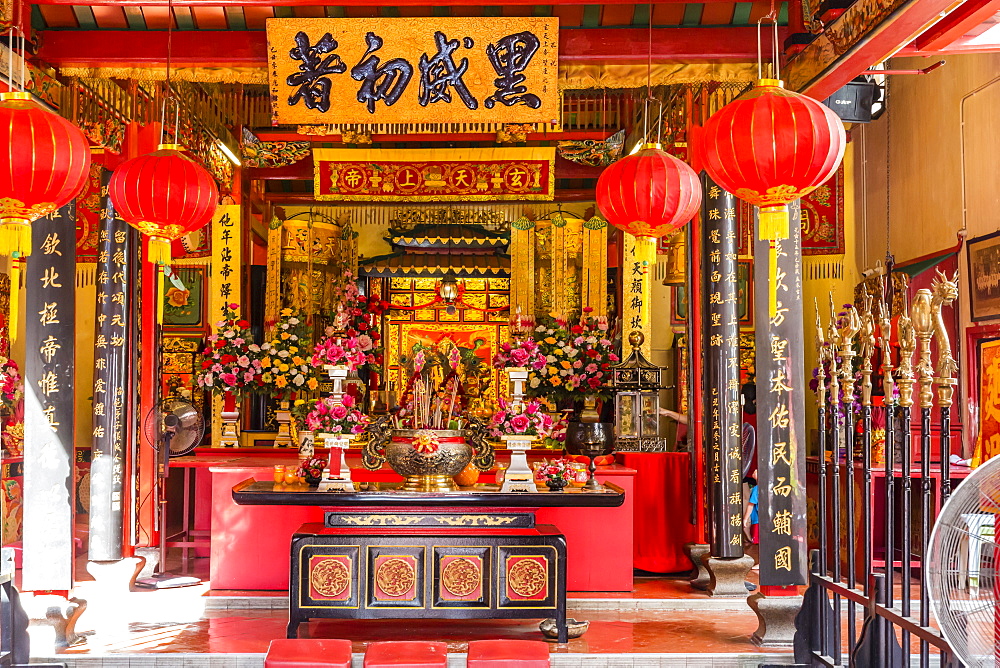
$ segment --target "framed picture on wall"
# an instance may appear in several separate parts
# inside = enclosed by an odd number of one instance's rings
[[[991,234],[971,239],[967,242],[971,319],[976,322],[1000,318],[1000,230]]]
[[[981,448],[983,461],[1000,453],[1000,338],[979,340],[977,360],[978,380],[978,397],[979,419],[977,438]]]

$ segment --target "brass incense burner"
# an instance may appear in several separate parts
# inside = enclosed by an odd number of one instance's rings
[[[385,462],[396,472],[405,478],[403,490],[410,492],[442,492],[459,491],[453,480],[471,461],[479,471],[491,470],[495,459],[492,447],[478,425],[471,429],[455,430],[434,430],[390,429],[388,420],[376,422],[370,430],[371,436],[363,449],[362,457],[363,465],[370,470],[378,470]]]

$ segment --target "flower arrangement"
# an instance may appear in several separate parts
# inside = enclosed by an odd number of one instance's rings
[[[324,335],[315,346],[312,358],[312,364],[317,367],[326,365],[339,366],[345,366],[352,370],[356,370],[366,363],[366,356],[361,350],[360,344],[357,338],[345,335],[332,326],[328,326],[325,330]]]
[[[385,359],[380,330],[381,317],[391,308],[389,302],[384,300],[377,294],[361,295],[354,276],[350,271],[346,271],[339,292],[339,307],[333,319],[333,326],[338,331],[344,332],[347,337],[353,337],[357,339],[360,350],[366,358],[360,368],[366,367],[371,371],[378,371]]]
[[[591,310],[588,306],[576,323],[560,319],[548,319],[534,328],[534,337],[545,360],[545,367],[531,371],[526,392],[530,397],[550,396],[557,401],[567,399],[575,400],[587,395],[605,399],[610,398],[610,390],[605,386],[611,375],[610,366],[620,361],[620,357],[615,351],[610,325],[606,318],[590,316]]]
[[[240,306],[230,303],[223,308],[223,319],[215,324],[216,331],[208,337],[206,348],[202,351],[203,359],[197,378],[198,386],[205,389],[230,393],[237,397],[257,389],[262,383],[262,371],[260,357],[261,347],[251,341],[248,321],[238,318],[236,311]]]
[[[275,326],[274,340],[260,345],[261,353],[262,382],[269,387],[274,395],[281,399],[294,390],[315,390],[319,384],[315,369],[309,362],[309,356],[305,349],[308,341],[305,330],[305,323],[290,309],[283,309]]]
[[[573,472],[569,461],[565,459],[555,459],[542,466],[539,471],[546,481],[551,482],[561,482],[565,485],[573,476]]]
[[[17,363],[13,359],[0,355],[0,404],[9,411],[13,411],[23,396],[23,384]]]
[[[538,343],[531,337],[518,337],[501,345],[493,360],[494,367],[501,369],[513,367],[527,369],[531,371],[539,372],[546,367],[546,357],[542,353]]]
[[[314,457],[305,461],[296,471],[296,475],[309,481],[313,481],[318,482],[322,477],[323,471],[327,463],[324,459]]]
[[[512,403],[500,398],[498,410],[494,414],[490,424],[492,435],[496,438],[506,435],[517,435],[547,437],[551,432],[554,424],[552,418],[543,411],[542,405],[537,399],[526,403]]]
[[[305,417],[305,424],[308,429],[318,433],[338,435],[359,434],[365,431],[369,423],[369,418],[357,408],[355,399],[350,395],[344,393],[339,402],[331,397],[324,397],[315,401]]]

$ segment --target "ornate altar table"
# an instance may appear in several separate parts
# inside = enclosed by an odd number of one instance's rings
[[[500,493],[495,485],[481,485],[449,493],[401,492],[396,484],[371,485],[372,489],[355,493],[321,492],[302,485],[290,486],[247,480],[232,488],[232,498],[240,505],[316,506],[324,508],[324,522],[303,523],[291,538],[288,637],[296,637],[298,624],[313,618],[523,618],[556,617],[560,642],[566,642],[566,539],[554,525],[536,524],[535,511],[540,508],[565,507],[619,507],[626,501],[624,489],[607,483],[597,493],[575,489],[562,492]]]

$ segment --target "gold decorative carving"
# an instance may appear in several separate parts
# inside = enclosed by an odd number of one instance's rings
[[[350,571],[341,560],[333,559],[325,559],[315,563],[310,573],[310,584],[321,596],[334,597],[342,595],[350,584]]]
[[[482,572],[479,564],[475,561],[465,558],[459,558],[449,562],[442,572],[442,584],[447,591],[457,597],[463,597],[472,594],[480,587],[482,579]]]
[[[508,569],[507,580],[510,587],[514,592],[523,597],[534,597],[542,591],[547,581],[547,568],[533,559],[521,559]]]
[[[416,570],[408,560],[394,558],[383,561],[376,570],[375,579],[382,592],[391,597],[398,597],[404,595],[416,585]]]
[[[367,515],[363,516],[345,516],[340,518],[340,521],[347,525],[362,526],[401,526],[418,524],[422,518],[418,515]]]
[[[163,343],[163,353],[177,352],[197,353],[200,347],[198,339],[173,337],[165,337]]]
[[[456,516],[442,515],[437,518],[443,524],[447,524],[451,526],[502,526],[514,524],[517,518],[512,516],[502,517],[498,517],[487,515],[464,515]]]

